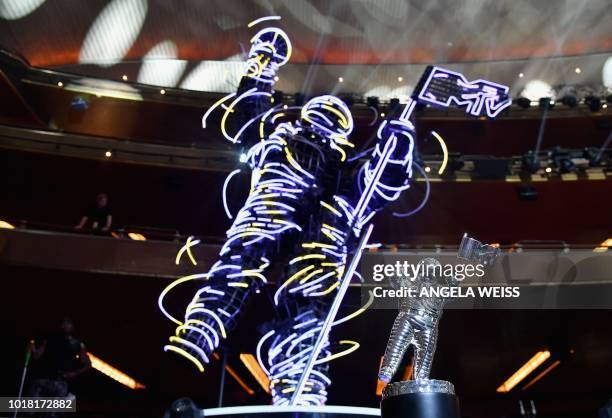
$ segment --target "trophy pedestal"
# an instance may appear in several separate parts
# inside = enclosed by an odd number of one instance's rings
[[[386,386],[383,392],[381,406],[381,418],[460,418],[459,407],[459,403],[454,391],[454,386],[449,382],[438,380],[417,380],[393,383]]]

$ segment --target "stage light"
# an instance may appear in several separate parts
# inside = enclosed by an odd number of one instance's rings
[[[379,98],[375,96],[370,96],[366,98],[366,102],[367,106],[372,107],[373,107],[376,109],[378,109],[379,105]]]
[[[607,109],[608,106],[607,103],[603,103],[605,104],[602,104],[602,108],[605,109]]]
[[[165,95],[166,92],[165,89],[161,89],[160,92],[161,95]]]
[[[521,72],[521,74],[520,72],[518,76],[520,77],[518,78],[523,78],[524,76],[525,75]]]
[[[187,398],[181,398],[174,401],[171,405],[169,409],[164,413],[163,418],[199,418],[203,416],[202,412],[195,404],[191,399]]]
[[[102,373],[114,380],[134,390],[145,389],[146,387],[142,384],[138,382],[134,379],[103,361],[91,353],[88,352],[87,354],[91,362],[92,367]]]
[[[525,97],[531,101],[537,101],[543,97],[554,97],[554,91],[551,86],[547,83],[541,80],[533,80],[528,82],[523,90],[520,95],[521,96]]]
[[[399,76],[398,78],[398,82],[402,82],[403,81],[403,77]]]
[[[124,81],[128,81],[128,76],[124,74],[122,77],[123,82]]]
[[[142,234],[133,232],[129,232],[128,235],[129,238],[133,240],[140,241],[146,241],[146,237]]]
[[[275,82],[279,81],[279,76],[274,76],[274,80]]]
[[[239,157],[239,161],[242,163],[243,163],[247,162],[248,158],[247,154],[243,153],[241,153]]]
[[[601,100],[599,97],[595,96],[588,96],[586,97],[585,98],[585,103],[589,108],[592,112],[597,112],[600,110],[601,106]]]
[[[343,77],[339,77],[338,80],[338,82],[343,83],[344,81]]]
[[[109,150],[105,152],[105,157],[108,158],[112,157],[112,152]]]
[[[283,109],[286,110],[288,109],[288,105],[284,104],[286,105],[283,105]]]
[[[552,172],[552,168],[550,167],[546,167],[545,171],[546,173],[550,173]]]
[[[244,353],[240,353],[240,359],[245,366],[253,376],[266,393],[270,393],[270,389],[269,386],[270,382],[268,377],[259,364],[256,358],[252,354]]]
[[[63,85],[63,81],[62,83],[61,81],[57,83],[58,87],[63,87],[64,83]]]
[[[380,117],[382,118],[386,118],[384,117],[386,116],[384,112],[382,112],[381,114],[380,112]]]
[[[566,95],[562,97],[561,102],[562,104],[571,108],[577,107],[578,101],[575,95]]]
[[[527,98],[523,97],[519,97],[516,101],[517,105],[523,109],[526,109],[530,107],[531,105],[531,100],[530,100]]]
[[[548,97],[544,97],[539,99],[539,106],[543,109],[552,109],[554,106],[554,100]]]
[[[581,72],[581,68],[577,67],[575,69],[575,73],[578,74],[582,73]]]
[[[533,151],[530,151],[522,157],[522,164],[525,169],[530,173],[533,174],[537,172],[540,168],[540,161],[537,155],[534,154]]]
[[[427,173],[431,172],[431,168],[428,166],[427,165],[424,169],[426,173],[427,171]]]
[[[510,391],[530,374],[545,362],[551,355],[550,351],[546,350],[547,351],[540,351],[537,353],[522,366],[500,386],[495,390],[499,393],[506,393]]]
[[[15,229],[14,225],[11,224],[5,221],[1,220],[0,221],[0,229]]]

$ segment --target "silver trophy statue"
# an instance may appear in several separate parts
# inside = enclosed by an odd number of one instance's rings
[[[418,277],[412,279],[400,278],[400,286],[407,288],[412,288],[414,297],[401,300],[399,306],[399,312],[392,329],[379,373],[379,380],[389,383],[395,374],[408,347],[412,345],[414,350],[413,376],[414,380],[404,381],[388,384],[383,390],[381,408],[382,418],[408,417],[413,418],[459,418],[459,408],[453,384],[447,381],[428,379],[435,351],[439,322],[446,299],[441,297],[419,297],[422,288],[457,286],[461,282],[453,277],[446,277],[441,273],[442,267],[436,259],[426,258],[419,263]],[[487,266],[492,264],[499,253],[499,248],[484,244],[464,234],[458,252],[458,258]]]

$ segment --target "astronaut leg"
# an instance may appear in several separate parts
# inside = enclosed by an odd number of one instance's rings
[[[379,379],[387,384],[393,378],[399,366],[408,347],[413,341],[415,333],[414,328],[410,321],[410,317],[407,312],[400,312],[395,320],[385,352],[379,374]]]
[[[415,379],[429,379],[431,368],[436,348],[438,329],[437,324],[430,328],[425,328],[418,331],[415,336],[417,348],[415,353],[414,372]]]
[[[270,388],[274,405],[285,405],[289,403],[297,386],[316,341],[326,314],[326,305],[319,300],[307,301],[300,297],[301,300],[285,300],[287,319],[276,323],[275,336],[267,353],[270,378]],[[328,363],[321,362],[313,367],[297,404],[302,405],[323,405],[327,398],[327,387],[331,382],[328,376]],[[318,359],[323,359],[329,356],[329,342],[326,342]]]
[[[171,344],[164,348],[168,351],[173,351],[183,355],[203,370],[203,363],[209,363],[211,355],[234,326],[244,305],[257,287],[266,282],[265,271],[278,254],[278,240],[298,232],[300,228],[294,221],[293,216],[295,203],[301,192],[300,188],[289,189],[284,182],[286,174],[282,172],[269,170],[263,174],[258,175],[245,204],[237,214],[233,224],[227,232],[228,239],[220,251],[220,258],[208,272],[208,280],[195,294],[186,309],[184,322],[178,324],[175,335],[170,338]],[[284,191],[276,193],[280,188]]]

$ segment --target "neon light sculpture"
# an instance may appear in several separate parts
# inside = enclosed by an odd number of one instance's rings
[[[251,188],[245,203],[235,215],[231,214],[224,196],[224,209],[233,221],[217,260],[207,272],[181,278],[168,286],[159,297],[160,310],[178,326],[165,350],[181,354],[201,371],[236,324],[244,306],[268,281],[267,277],[273,264],[285,263],[283,276],[272,298],[281,318],[258,342],[256,352],[259,363],[269,377],[272,400],[275,405],[323,405],[330,385],[327,362],[358,349],[359,344],[353,341],[329,342],[330,328],[361,314],[365,307],[343,318],[336,318],[343,296],[371,232],[373,216],[408,188],[411,175],[415,130],[409,119],[417,101],[410,100],[398,118],[384,121],[377,131],[378,141],[370,157],[352,178],[350,171],[357,157],[349,137],[353,129],[352,115],[344,102],[329,94],[310,99],[301,109],[299,120],[288,121],[280,104],[273,104],[273,87],[278,69],[290,59],[292,43],[281,29],[269,27],[259,31],[252,39],[246,69],[237,91],[224,97],[205,112],[201,125],[207,128],[209,117],[220,110],[220,130],[227,140],[242,147],[241,160],[251,169]],[[467,105],[470,113],[479,112],[484,108],[495,112],[504,98],[502,94],[496,98],[489,82],[468,83],[463,76],[449,72],[445,80],[437,76],[446,70],[430,68],[418,91],[436,106]],[[164,297],[177,285],[194,280],[202,280],[181,321],[169,314],[163,304]],[[186,253],[195,265],[190,249],[196,242],[190,238],[177,257]],[[351,187],[343,187],[341,180],[355,178]],[[455,90],[446,96],[438,93],[451,85]],[[278,18],[255,20],[249,27]],[[223,187],[225,193],[229,177]]]

